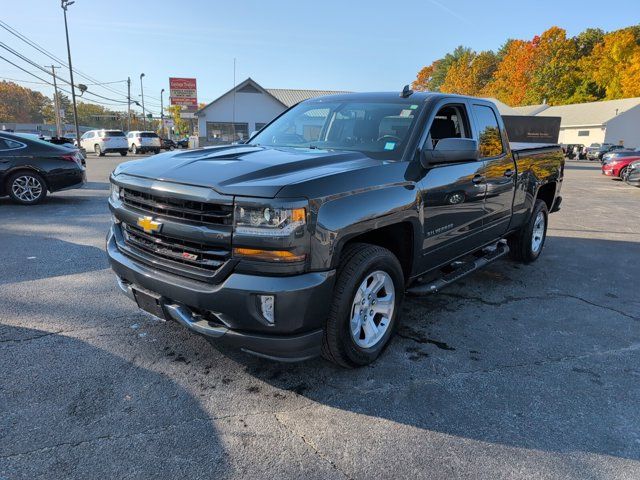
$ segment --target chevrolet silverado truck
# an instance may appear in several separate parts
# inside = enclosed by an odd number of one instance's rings
[[[174,320],[212,341],[227,341],[246,352],[272,359],[297,361],[320,355],[344,367],[359,367],[377,359],[399,326],[402,296],[429,294],[507,254],[521,262],[534,262],[543,251],[549,213],[560,209],[564,162],[559,145],[510,145],[502,119],[493,103],[483,99],[437,93],[413,92],[406,87],[401,93],[340,94],[312,99],[291,107],[243,144],[163,153],[147,159],[123,163],[112,172],[109,205],[114,220],[107,238],[107,253],[121,290],[143,309],[160,318]]]

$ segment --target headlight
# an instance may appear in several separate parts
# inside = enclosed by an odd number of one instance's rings
[[[120,191],[120,187],[117,185],[111,182],[111,186],[110,195],[112,201],[115,202],[119,200]]]
[[[257,236],[288,236],[298,228],[306,224],[306,208],[276,208],[267,206],[259,207],[237,206],[235,210],[235,232],[239,234]]]

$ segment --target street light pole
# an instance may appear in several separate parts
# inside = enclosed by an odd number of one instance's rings
[[[161,116],[160,114],[161,120],[161,130],[166,139],[167,137],[168,139],[168,135],[166,135],[164,122],[164,118],[163,99],[163,94],[165,90],[166,89],[161,89]]]
[[[146,116],[144,104],[144,102],[143,81],[142,80],[145,75],[146,74],[142,73],[140,74],[141,94],[142,100],[143,120],[144,130],[146,130]]]
[[[73,109],[74,113],[74,119],[76,135],[76,139],[78,147],[80,147],[80,135],[76,102],[75,89],[71,56],[69,36],[68,30],[67,17],[67,10],[68,6],[73,4],[76,1],[61,0],[61,7],[64,12],[64,18],[66,39],[68,54],[68,59],[70,78],[72,98]]]

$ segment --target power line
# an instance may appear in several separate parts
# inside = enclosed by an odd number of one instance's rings
[[[39,82],[27,80],[11,78],[7,77],[0,77],[1,80],[15,82],[28,83],[33,84],[48,85],[48,83],[44,82]]]
[[[48,81],[29,71],[19,65],[0,55],[0,58],[10,64],[28,74],[42,81],[43,83],[53,87],[53,83],[49,82]],[[87,102],[92,102],[98,104],[108,106],[122,106],[118,104],[113,104],[102,102],[96,100],[90,99],[85,99],[89,101]],[[68,94],[72,93],[68,90],[58,87],[58,89]]]
[[[35,42],[16,30],[5,22],[0,19],[0,27],[4,29],[44,55],[68,68],[68,64],[64,61]],[[104,85],[118,82],[102,82],[74,68],[73,71],[78,75],[94,83],[93,84],[111,92],[126,98],[127,94]]]
[[[3,48],[19,58],[35,67],[49,75],[52,73],[50,72],[32,60],[0,41],[0,47]],[[86,90],[84,93],[106,100],[122,104],[126,104],[128,102],[120,100],[107,97]],[[63,77],[58,77],[62,81],[71,86],[71,83]]]

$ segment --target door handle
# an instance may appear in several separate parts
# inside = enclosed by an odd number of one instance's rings
[[[476,174],[472,179],[472,183],[477,185],[483,182],[484,182],[485,178],[483,175]]]
[[[513,176],[514,175],[514,171],[511,169],[507,169],[504,173],[503,175],[508,178]]]

